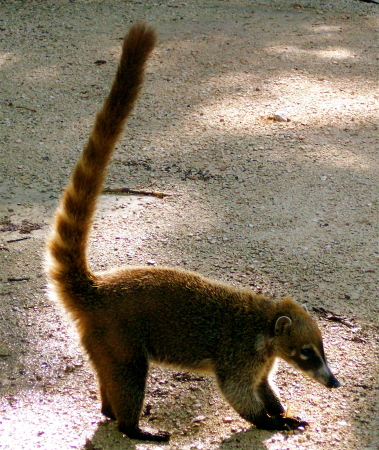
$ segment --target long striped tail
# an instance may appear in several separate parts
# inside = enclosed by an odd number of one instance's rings
[[[146,62],[155,45],[156,37],[154,30],[143,24],[134,24],[124,38],[122,53],[117,72],[109,94],[97,115],[90,137],[72,174],[55,215],[52,233],[47,243],[49,260],[47,270],[49,280],[59,298],[69,310],[74,311],[86,306],[91,300],[88,296],[94,277],[88,266],[87,249],[89,234],[91,228],[97,200],[101,192],[106,173],[107,166],[124,127],[126,121],[132,110],[140,91],[144,76]]]

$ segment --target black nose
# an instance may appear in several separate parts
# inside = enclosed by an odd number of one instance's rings
[[[341,386],[340,382],[332,375],[329,378],[327,386],[329,388],[337,388]]]

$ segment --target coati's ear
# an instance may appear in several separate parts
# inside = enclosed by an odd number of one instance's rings
[[[308,309],[306,304],[304,303],[301,305],[303,309],[307,312],[308,312]]]
[[[278,318],[275,324],[275,335],[283,335],[288,329],[291,325],[292,324],[292,320],[288,317],[286,316],[282,316]]]

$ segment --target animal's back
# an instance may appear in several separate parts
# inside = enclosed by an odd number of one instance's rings
[[[195,363],[207,358],[217,358],[220,346],[224,349],[229,339],[234,342],[238,335],[248,331],[250,340],[245,344],[254,347],[254,335],[258,335],[266,330],[267,326],[265,312],[271,301],[250,291],[238,289],[220,282],[214,281],[193,272],[167,267],[142,267],[125,267],[101,274],[97,274],[98,291],[103,305],[96,314],[99,325],[103,326],[104,315],[101,309],[105,308],[107,317],[112,316],[111,325],[121,330],[123,334],[122,339],[129,340],[138,335],[138,340],[151,357],[160,361],[190,367]],[[247,337],[241,335],[241,341]]]

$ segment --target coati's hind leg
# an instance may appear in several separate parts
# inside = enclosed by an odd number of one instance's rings
[[[101,401],[102,402],[101,413],[107,417],[112,420],[116,420],[116,417],[113,411],[110,401],[109,401],[107,396],[105,386],[104,388],[102,384],[100,379],[99,381],[100,385]]]
[[[155,434],[144,431],[139,428],[139,421],[143,405],[144,396],[146,381],[148,370],[148,362],[146,357],[140,352],[129,352],[127,359],[124,354],[123,360],[112,358],[108,355],[98,348],[95,361],[91,358],[99,377],[102,405],[102,413],[110,418],[118,420],[118,429],[132,439],[159,441],[159,442],[168,441],[170,435],[167,433],[159,433]]]

